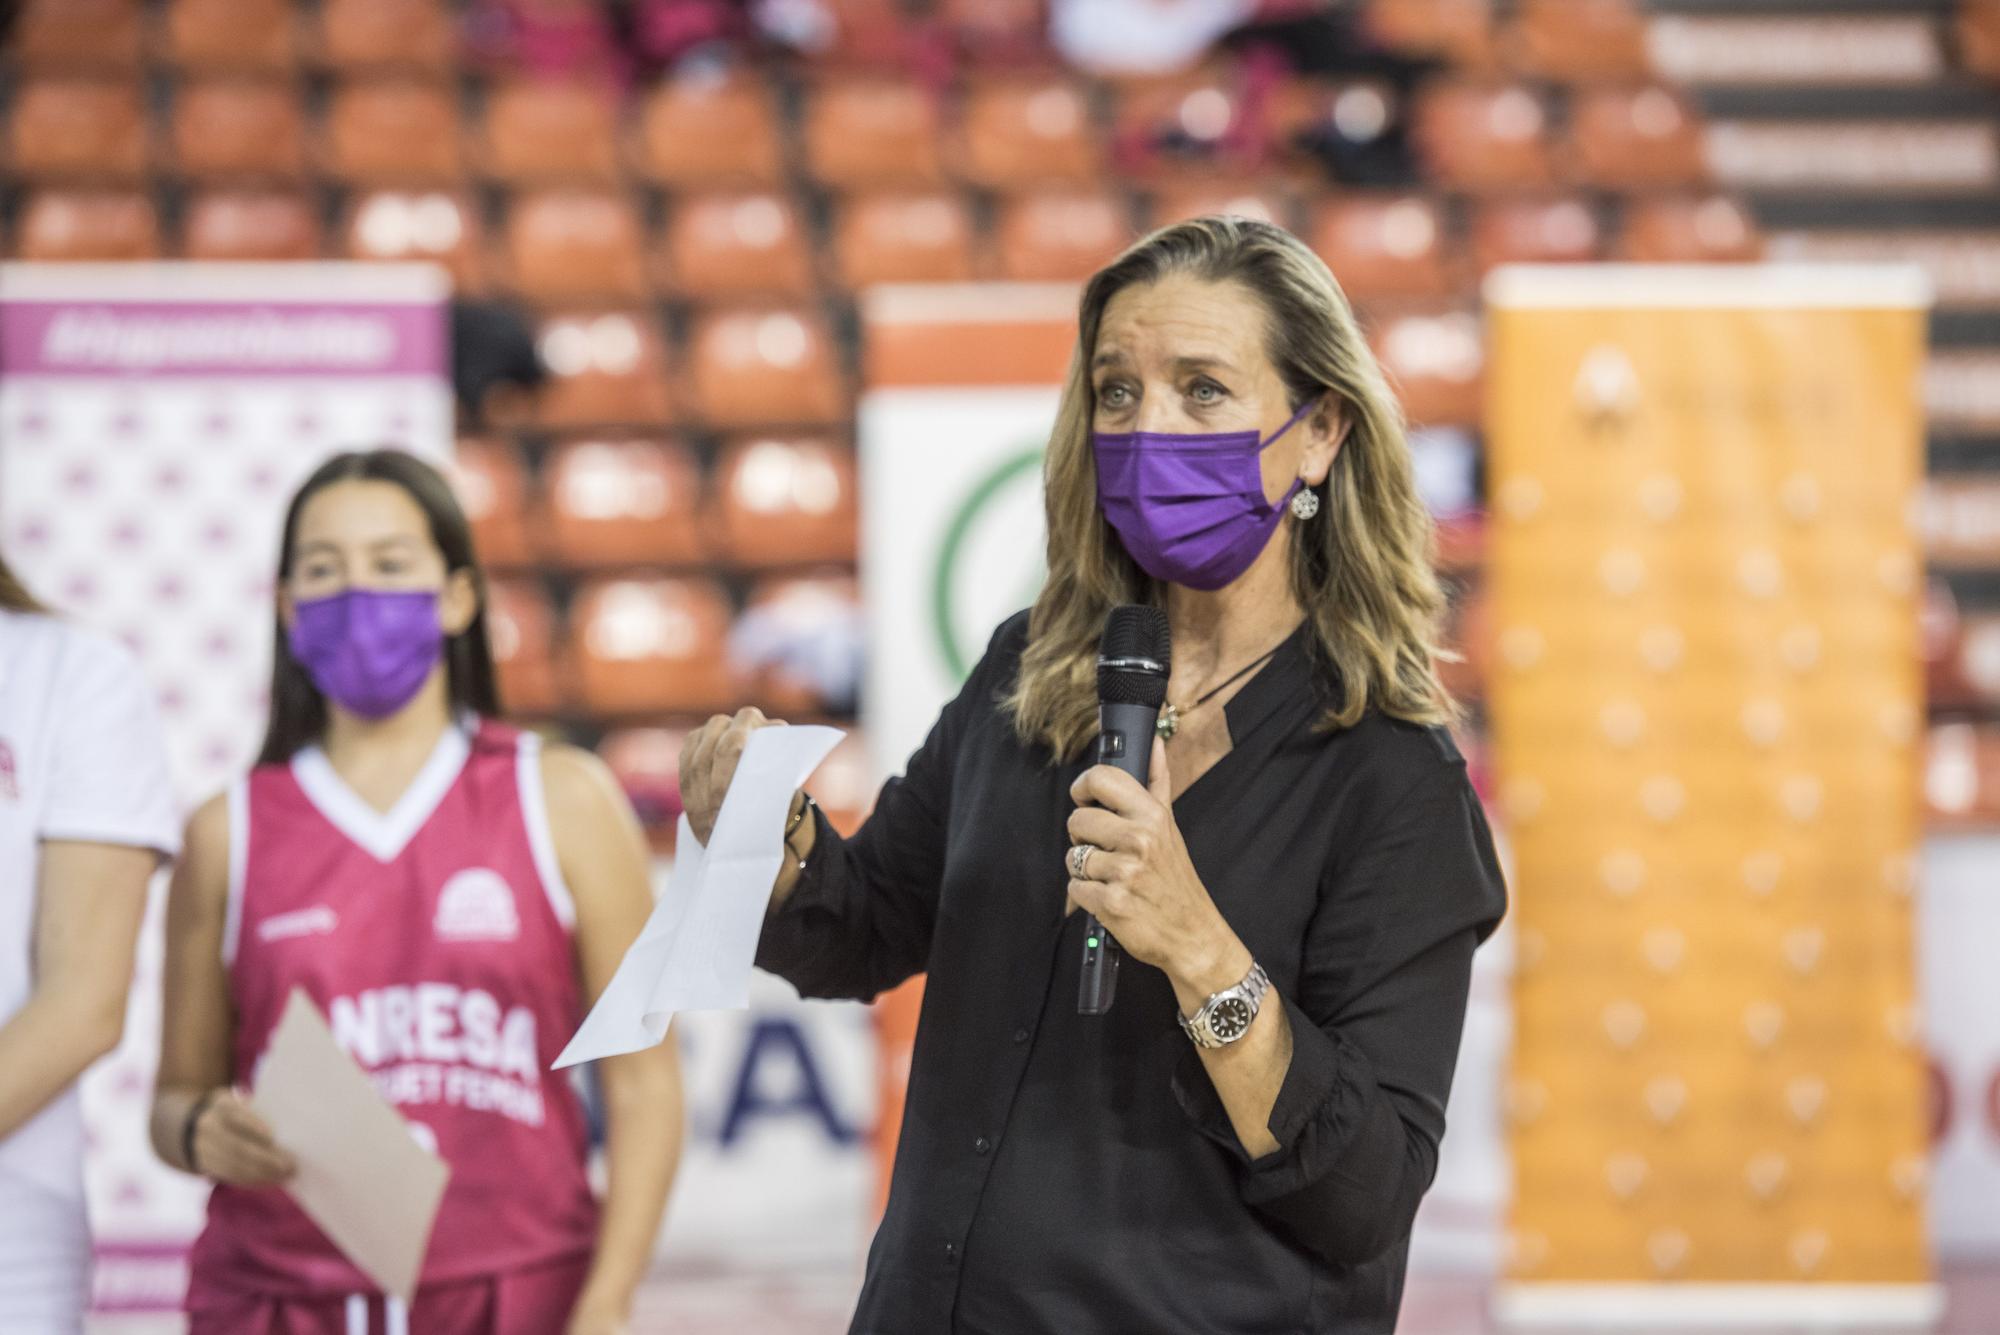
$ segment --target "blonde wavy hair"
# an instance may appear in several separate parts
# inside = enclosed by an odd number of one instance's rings
[[[1237,217],[1207,216],[1167,226],[1141,239],[1090,279],[1080,299],[1078,343],[1068,370],[1044,463],[1048,577],[1030,613],[1029,640],[1015,685],[1004,702],[1023,741],[1045,743],[1059,758],[1074,759],[1097,732],[1095,658],[1108,609],[1124,602],[1164,606],[1165,587],[1138,569],[1099,510],[1091,432],[1095,400],[1088,372],[1103,314],[1115,293],[1175,274],[1239,284],[1257,298],[1267,313],[1267,353],[1285,383],[1292,408],[1332,393],[1350,426],[1320,493],[1321,513],[1312,523],[1291,520],[1291,586],[1310,626],[1309,647],[1331,694],[1322,727],[1351,727],[1370,709],[1421,725],[1453,722],[1458,709],[1434,669],[1445,652],[1436,639],[1446,599],[1432,566],[1432,522],[1416,491],[1402,413],[1331,271],[1305,244],[1278,226]]]

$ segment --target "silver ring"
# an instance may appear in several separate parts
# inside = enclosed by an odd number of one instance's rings
[[[1093,845],[1085,843],[1072,846],[1070,851],[1069,860],[1072,879],[1087,880],[1086,868],[1088,859],[1093,852],[1097,851]]]

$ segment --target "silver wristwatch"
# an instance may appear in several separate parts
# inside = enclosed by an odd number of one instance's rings
[[[1228,1045],[1246,1034],[1259,1012],[1262,1000],[1270,986],[1270,981],[1262,967],[1254,963],[1245,978],[1234,986],[1212,994],[1191,1017],[1176,1015],[1185,1033],[1199,1047],[1213,1049]]]

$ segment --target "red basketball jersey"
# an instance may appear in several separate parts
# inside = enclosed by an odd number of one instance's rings
[[[558,869],[541,789],[538,738],[489,723],[449,729],[405,795],[385,814],[349,790],[317,747],[301,751],[288,765],[259,766],[229,792],[230,894],[225,949],[237,1025],[233,1058],[236,1081],[248,1085],[293,987],[303,987],[328,1018],[336,1038],[452,1171],[421,1275],[425,1284],[485,1275],[590,1251],[596,1239],[597,1207],[586,1177],[587,1139],[582,1108],[569,1083],[549,1066],[582,1020],[571,939],[572,904]],[[205,1288],[297,1295],[366,1292],[374,1289],[281,1190],[216,1187],[193,1259],[193,1303]]]

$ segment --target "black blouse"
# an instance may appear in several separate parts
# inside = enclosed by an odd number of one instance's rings
[[[1323,679],[1302,629],[1225,706],[1233,749],[1177,798],[1174,811],[1195,870],[1225,918],[1268,973],[1291,1022],[1294,1055],[1267,1125],[1282,1148],[1254,1162],[1245,1155],[1194,1048],[1176,1023],[1176,1000],[1164,973],[1126,957],[1108,1016],[1075,1013],[1083,914],[1065,915],[1068,787],[1083,768],[1020,741],[998,699],[1014,679],[1026,637],[1025,613],[1005,622],[970,678],[856,836],[844,841],[820,819],[815,848],[794,892],[766,921],[757,960],[808,996],[867,998],[928,970],[888,1208],[875,1238],[852,1331],[862,1335],[1150,1335],[1154,1332],[1391,1332],[1399,1305],[1413,1215],[1434,1174],[1475,949],[1501,919],[1505,891],[1485,820],[1449,733],[1371,714],[1345,731],[1316,729]]]

